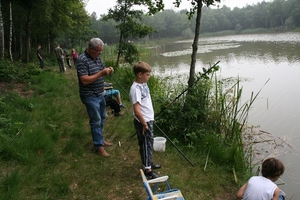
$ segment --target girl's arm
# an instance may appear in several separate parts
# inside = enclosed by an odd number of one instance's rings
[[[237,198],[240,199],[242,199],[244,195],[244,193],[247,187],[247,184],[248,182],[244,184],[239,190],[237,194]]]
[[[273,195],[273,199],[271,200],[278,200],[280,195],[280,189],[277,187],[275,190]]]

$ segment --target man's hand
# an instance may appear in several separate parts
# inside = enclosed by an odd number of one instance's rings
[[[106,72],[107,74],[105,75],[109,75],[113,73],[114,71],[115,70],[111,67],[106,68],[104,69],[108,71]]]

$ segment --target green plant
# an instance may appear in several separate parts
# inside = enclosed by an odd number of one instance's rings
[[[37,75],[41,72],[41,70],[36,63],[30,63],[26,64],[19,62],[15,62],[13,63],[9,61],[0,61],[0,80],[4,81],[5,82],[10,82],[14,81],[18,82],[22,81],[23,82],[26,80],[30,79],[32,76]]]
[[[21,176],[20,172],[17,170],[15,170],[13,171],[5,176],[5,177],[1,179],[0,184],[0,189],[1,195],[3,199],[20,199],[20,188],[21,184],[20,183],[21,179],[20,175]]]
[[[258,96],[259,92],[255,95],[252,94],[250,100],[241,105],[242,88],[240,88],[240,80],[233,81],[231,80],[218,80],[213,72],[210,78],[204,77],[191,88],[188,89],[189,95],[184,95],[170,106],[162,112],[158,119],[156,119],[173,140],[179,141],[179,144],[184,145],[196,152],[202,152],[206,154],[207,158],[219,164],[227,166],[232,166],[235,175],[252,171],[251,162],[251,152],[244,149],[242,136],[243,132],[247,125],[248,114],[252,104]],[[228,89],[228,85],[234,83]]]
[[[68,70],[63,76],[53,69],[42,71],[39,75],[30,77],[30,85],[26,84],[25,90],[31,91],[30,95],[25,97],[14,92],[14,84],[10,85],[13,89],[1,95],[0,106],[4,118],[10,120],[2,124],[8,125],[8,130],[2,133],[5,137],[0,138],[0,162],[1,166],[0,187],[1,195],[10,199],[117,199],[146,199],[146,194],[142,189],[142,183],[138,171],[141,166],[138,150],[137,139],[132,136],[134,132],[132,111],[130,106],[123,109],[125,115],[121,117],[113,117],[109,112],[105,122],[104,135],[107,140],[114,143],[113,147],[106,149],[112,157],[104,159],[94,154],[88,118],[86,111],[80,100],[78,93],[76,70]],[[236,185],[233,180],[231,170],[232,165],[220,165],[211,157],[214,152],[207,154],[208,149],[196,150],[198,140],[208,134],[203,123],[202,128],[194,131],[183,132],[178,138],[173,139],[192,161],[196,167],[189,166],[168,141],[165,153],[154,152],[154,160],[164,166],[158,172],[162,175],[168,175],[173,185],[181,189],[186,199],[216,199],[235,195]],[[176,95],[184,85],[177,87],[167,85],[161,80],[156,77],[152,77],[149,83],[156,112],[172,99],[172,95]],[[134,77],[131,66],[122,66],[116,70],[112,76],[105,77],[106,80],[111,80],[122,93],[121,85],[128,93]],[[183,109],[180,113],[173,107],[183,105],[184,100],[179,99],[161,114],[170,113],[174,118],[174,123],[180,123],[179,114],[186,114]],[[9,179],[16,186],[8,190],[4,184]],[[130,105],[128,96],[123,95],[125,104]],[[167,130],[167,126],[160,126],[163,130]],[[154,134],[158,135],[160,131],[156,130]],[[202,170],[206,164],[206,171]],[[186,134],[186,140],[182,140]],[[218,148],[222,147],[220,142]],[[117,79],[117,84],[113,78]]]

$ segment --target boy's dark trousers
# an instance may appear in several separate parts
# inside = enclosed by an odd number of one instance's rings
[[[151,121],[147,122],[148,128],[148,129],[143,135],[143,127],[141,123],[138,120],[134,119],[134,125],[136,132],[140,149],[139,150],[141,159],[144,166],[145,167],[150,167],[150,169],[152,164],[153,146],[153,127],[154,121]]]

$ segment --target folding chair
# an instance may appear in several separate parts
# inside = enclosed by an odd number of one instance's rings
[[[140,168],[141,177],[142,175],[143,184],[148,195],[147,200],[184,200],[184,198],[182,195],[181,191],[178,189],[171,189],[171,188],[168,182],[168,176],[165,176],[159,177],[155,179],[147,180],[143,170],[141,169]],[[157,193],[156,190],[157,188],[159,183],[163,183],[164,181],[168,189],[165,191]],[[155,184],[153,188],[150,187],[150,184]]]

